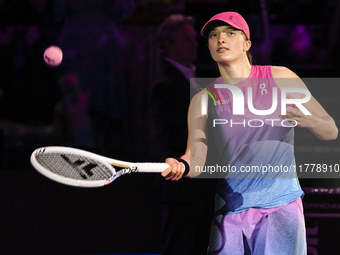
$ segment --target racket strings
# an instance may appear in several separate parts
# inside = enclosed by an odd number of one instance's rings
[[[68,154],[53,152],[49,153],[45,153],[37,154],[35,159],[45,168],[52,172],[65,177],[80,180],[104,180],[110,178],[113,174],[112,170],[110,169],[101,162],[95,159],[76,154],[66,153]]]

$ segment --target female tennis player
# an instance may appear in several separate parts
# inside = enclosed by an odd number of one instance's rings
[[[191,102],[188,116],[189,136],[186,153],[179,159],[170,158],[165,161],[171,166],[161,174],[168,180],[177,180],[181,178],[185,169],[184,161],[190,165],[189,177],[195,177],[201,173],[196,169],[203,169],[207,162],[232,170],[218,180],[215,204],[215,217],[212,224],[208,254],[257,254],[271,254],[298,255],[306,254],[306,233],[301,199],[304,194],[294,171],[295,163],[293,146],[294,126],[306,127],[321,140],[335,140],[339,132],[334,121],[313,96],[303,106],[311,115],[304,114],[300,107],[290,107],[284,116],[278,108],[267,116],[252,113],[253,109],[264,110],[271,108],[274,94],[279,100],[284,87],[301,89],[307,92],[307,87],[297,75],[286,67],[252,65],[249,50],[251,45],[249,28],[246,21],[240,14],[233,12],[223,12],[212,17],[203,27],[201,31],[202,36],[207,37],[211,56],[217,64],[221,76],[212,84],[233,84],[246,95],[252,89],[252,106],[245,96],[244,105],[244,115],[233,115],[233,101],[238,100],[229,89],[217,88],[216,92],[221,98],[222,104],[214,105],[211,99],[207,102],[208,110],[206,115],[202,114],[202,105],[203,91],[196,95]],[[307,93],[299,93],[300,98],[307,97]],[[215,120],[224,120],[217,125]],[[246,171],[253,168],[255,171]]]

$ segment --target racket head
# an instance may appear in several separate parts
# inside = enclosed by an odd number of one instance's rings
[[[108,158],[86,151],[74,148],[55,146],[49,146],[36,149],[32,153],[30,159],[32,166],[39,172],[46,177],[57,182],[71,186],[82,187],[99,187],[104,186],[112,182],[118,176],[114,168],[110,163]]]

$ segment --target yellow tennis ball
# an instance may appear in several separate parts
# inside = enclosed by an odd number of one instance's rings
[[[44,60],[47,65],[52,67],[56,67],[59,66],[62,61],[63,57],[63,53],[61,49],[57,46],[52,45],[47,48],[44,53]]]

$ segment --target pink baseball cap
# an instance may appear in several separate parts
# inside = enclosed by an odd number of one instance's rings
[[[224,22],[233,27],[241,30],[244,32],[248,39],[250,39],[250,33],[248,25],[244,18],[238,13],[236,12],[223,12],[213,16],[203,27],[201,31],[201,35],[205,37],[208,37],[209,33],[219,21],[220,21]]]

